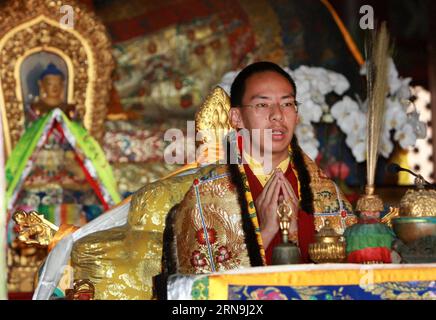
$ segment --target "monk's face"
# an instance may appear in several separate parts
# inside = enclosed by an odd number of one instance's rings
[[[295,103],[295,92],[290,82],[280,74],[271,71],[256,73],[248,78],[245,83],[245,90],[242,101],[242,106],[230,108],[230,119],[233,126],[239,128],[244,128],[251,132],[255,129],[259,129],[260,139],[252,139],[252,148],[258,148],[262,152],[271,152],[273,156],[288,154],[288,148],[294,133],[298,118],[296,108],[283,108],[279,106],[288,103]],[[259,105],[259,104],[268,104],[270,107],[264,108],[248,107]],[[272,137],[266,134],[266,129],[271,129],[272,133]]]

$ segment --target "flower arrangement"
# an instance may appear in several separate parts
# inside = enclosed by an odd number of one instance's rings
[[[312,159],[316,158],[319,152],[319,143],[312,123],[329,123],[335,122],[346,137],[345,141],[357,162],[363,162],[366,158],[366,123],[367,101],[363,101],[357,94],[355,99],[348,95],[344,94],[350,87],[349,81],[342,74],[319,67],[311,67],[303,65],[294,70],[284,68],[293,78],[297,87],[297,100],[302,104],[299,108],[299,123],[296,128],[296,135],[302,148]],[[400,78],[392,59],[389,59],[388,76],[389,94],[386,98],[386,108],[379,151],[383,157],[388,158],[394,148],[393,140],[398,142],[401,148],[406,148],[415,144],[417,138],[425,138],[426,128],[424,123],[419,120],[419,114],[410,102],[412,96],[409,86],[411,78]],[[229,94],[231,84],[238,73],[233,71],[226,74],[219,85]],[[327,95],[336,95],[338,100],[330,106],[327,102]],[[365,64],[359,72],[363,75],[367,74]]]

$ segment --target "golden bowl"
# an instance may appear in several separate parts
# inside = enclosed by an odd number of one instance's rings
[[[426,236],[436,236],[436,217],[396,217],[392,219],[393,229],[398,238],[406,244],[413,242],[417,240]]]

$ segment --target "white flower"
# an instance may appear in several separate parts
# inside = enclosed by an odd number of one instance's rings
[[[313,126],[309,124],[305,124],[300,122],[297,126],[295,130],[295,133],[297,137],[299,142],[303,142],[307,140],[309,140],[315,138],[315,134]]]
[[[358,129],[360,130],[353,131],[348,134],[345,141],[348,147],[353,148],[353,147],[361,142],[367,141],[366,140],[366,122]]]
[[[348,96],[343,96],[345,97],[341,100],[337,102],[332,106],[330,111],[332,115],[338,122],[342,122],[344,118],[350,114],[351,113],[359,110],[358,104]]]
[[[332,86],[329,80],[328,71],[322,68],[310,67],[305,66],[301,66],[292,72],[293,77],[296,82],[300,84],[303,83],[308,83],[310,87],[310,91],[312,92],[315,90],[319,91],[322,95],[326,95],[328,93],[332,91]],[[299,89],[297,86],[297,93]]]
[[[401,101],[410,99],[411,95],[410,83],[412,79],[410,78],[406,78],[399,81],[401,82],[400,86],[396,92],[395,95]]]
[[[348,134],[345,141],[347,146],[351,149],[360,142],[361,142],[362,138],[360,135],[356,134]]]
[[[310,72],[310,68],[304,65],[303,65],[292,71],[292,73],[296,80],[297,78],[299,79],[310,80],[311,76],[312,76]]]
[[[314,138],[315,139],[309,139],[302,143],[299,142],[300,146],[305,153],[313,160],[315,160],[319,152],[318,149],[319,145],[319,141],[318,140]]]
[[[314,129],[311,124],[305,124],[300,122],[297,126],[295,132],[297,138],[300,146],[306,154],[307,154],[312,158],[310,159],[315,159],[318,154],[319,141],[316,138]]]
[[[344,117],[343,121],[339,122],[338,124],[342,131],[348,135],[349,134],[358,134],[366,125],[366,115],[364,114],[360,111],[355,111]]]
[[[354,145],[352,149],[352,153],[354,156],[357,162],[361,162],[365,161],[366,157],[366,143],[364,142],[359,142],[358,144]]]
[[[325,95],[333,90],[333,87],[329,80],[328,72],[326,69],[317,67],[313,67],[311,68],[312,74],[312,85],[320,91],[322,95]]]
[[[349,89],[350,85],[347,79],[341,74],[334,72],[329,72],[328,74],[329,80],[332,86],[333,86],[333,90],[336,94],[341,95],[347,90]]]
[[[311,122],[319,122],[320,119],[322,115],[322,107],[311,100],[305,100],[307,101],[303,102],[299,108],[299,117],[301,122],[307,124]]]
[[[426,124],[423,122],[419,121],[419,115],[416,110],[415,110],[407,114],[408,123],[412,126],[412,127],[418,139],[422,139],[426,137],[427,134],[426,129],[427,131]]]
[[[388,98],[386,100],[386,110],[384,118],[384,125],[386,129],[398,129],[400,128],[406,123],[407,119],[407,115],[403,107],[399,102],[398,100],[395,100]]]
[[[313,155],[313,158],[316,157],[317,153],[314,153],[312,149],[315,148],[313,147],[318,148],[319,146],[319,141],[317,140],[314,128],[311,124],[305,124],[299,123],[296,128],[295,134],[299,142],[300,146],[305,145],[307,150],[306,154],[307,153]]]
[[[310,97],[310,82],[308,81],[302,81],[299,79],[294,79],[295,81],[296,86],[297,90],[297,98],[301,100],[303,96],[307,96]]]
[[[317,88],[317,92],[318,90],[320,92],[322,96],[324,96],[330,92],[331,92],[333,88],[329,81],[327,74],[320,74],[320,77],[315,77],[317,78],[312,79],[311,83],[312,87]]]
[[[415,133],[417,137],[417,139],[422,139],[426,138],[427,134],[427,126],[424,122],[420,121],[419,121],[414,129]]]
[[[311,100],[315,103],[321,105],[325,104],[325,95],[321,93],[318,89],[315,89],[310,92],[310,94]]]
[[[300,87],[298,83],[296,84],[297,88],[297,101],[301,103],[303,103],[307,101],[311,100],[311,95],[309,90],[303,91],[305,90],[299,90]],[[303,88],[305,87],[303,86],[302,86]]]
[[[395,140],[399,142],[400,146],[404,149],[414,145],[416,141],[416,136],[413,127],[408,123],[406,123],[400,130],[396,130],[394,137]]]
[[[394,146],[391,140],[390,135],[390,131],[388,130],[384,130],[381,136],[379,148],[379,151],[382,156],[386,158],[388,158],[391,153],[392,153]]]

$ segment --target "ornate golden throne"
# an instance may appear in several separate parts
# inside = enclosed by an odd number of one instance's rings
[[[0,8],[0,99],[6,150],[9,154],[25,130],[25,107],[24,103],[27,98],[24,94],[23,65],[27,61],[42,53],[55,57],[64,64],[67,75],[67,102],[76,105],[78,113],[82,115],[85,128],[99,141],[103,136],[107,105],[112,84],[111,75],[114,68],[114,61],[111,50],[111,43],[104,26],[94,14],[75,1],[69,1],[68,6],[64,6],[61,1],[43,0],[12,0],[4,3]],[[62,20],[66,14],[70,15],[69,25],[63,24]]]
[[[171,241],[166,241],[172,237],[165,230],[166,224],[171,223],[171,217],[178,204],[191,196],[187,193],[198,179],[213,173],[215,165],[210,166],[209,152],[219,152],[215,145],[221,142],[221,137],[231,129],[228,117],[228,111],[230,107],[230,100],[225,91],[217,86],[208,96],[196,115],[196,131],[207,130],[214,131],[216,140],[208,141],[206,153],[196,163],[190,164],[166,177],[146,185],[116,207],[78,230],[74,237],[68,236],[59,241],[50,253],[39,281],[39,285],[34,297],[36,299],[53,299],[53,288],[58,288],[62,298],[73,287],[72,283],[79,283],[86,280],[93,285],[94,299],[151,299],[159,296],[159,276],[165,269],[165,258],[162,254]],[[335,188],[331,182],[327,187],[326,181],[318,170],[312,170],[311,180],[315,182],[313,188]],[[337,215],[327,218],[340,227],[354,223],[354,216],[346,217]],[[327,217],[319,215],[316,220],[315,225],[318,231]],[[234,195],[230,207],[235,208],[240,204]],[[101,228],[110,217],[113,222]],[[188,224],[188,229],[195,230],[195,225]],[[334,203],[339,203],[336,196],[332,196]],[[220,198],[228,195],[220,191]],[[325,212],[320,205],[317,212]],[[190,207],[186,205],[187,211],[194,212]],[[211,197],[218,197],[213,192]],[[68,272],[62,273],[62,268]],[[234,208],[228,212],[235,212]]]
[[[32,92],[30,83],[36,79],[36,74],[42,70],[48,62],[54,62],[62,71],[65,76],[65,103],[74,105],[80,120],[89,133],[100,142],[102,138],[112,82],[112,74],[115,64],[112,54],[111,42],[105,27],[95,14],[76,1],[69,1],[67,6],[60,1],[42,0],[13,0],[3,2],[0,6],[0,107],[6,156],[9,156],[26,129],[27,106]],[[47,250],[39,246],[19,244],[15,240],[8,251],[9,283],[9,291],[24,292],[32,291],[34,275]]]
[[[52,227],[51,235],[43,239],[49,241],[48,249],[53,250],[51,255],[59,255],[71,249],[71,254],[65,261],[66,265],[50,268],[56,271],[65,268],[54,286],[64,292],[67,299],[75,294],[70,294],[79,283],[86,281],[93,286],[92,298],[99,299],[149,299],[154,296],[152,278],[161,272],[162,240],[166,215],[173,206],[181,201],[195,178],[203,175],[211,168],[207,165],[208,161],[208,152],[218,152],[222,151],[214,145],[213,141],[208,141],[208,149],[203,149],[204,153],[195,163],[189,164],[165,177],[155,182],[146,185],[135,193],[132,197],[126,199],[106,213],[83,227],[81,231],[82,235],[65,247],[63,241],[71,235],[63,232],[63,225],[56,233]],[[196,131],[209,130],[213,131],[212,135],[218,144],[221,137],[231,129],[228,119],[228,111],[230,107],[230,100],[224,90],[217,86],[208,96],[196,116]],[[101,228],[97,225],[103,225],[108,221],[104,219],[111,219],[113,223]],[[29,234],[34,228],[28,231],[28,227],[23,229],[24,235]],[[44,271],[42,271],[40,281],[44,281]],[[40,297],[37,289],[36,299],[45,299]],[[206,141],[211,136],[205,136],[202,142]],[[50,255],[45,264],[49,265]],[[94,225],[93,230],[89,230],[90,225]],[[46,225],[44,229],[49,229],[50,225]],[[125,214],[119,215],[123,209]],[[201,167],[200,163],[207,166]]]

